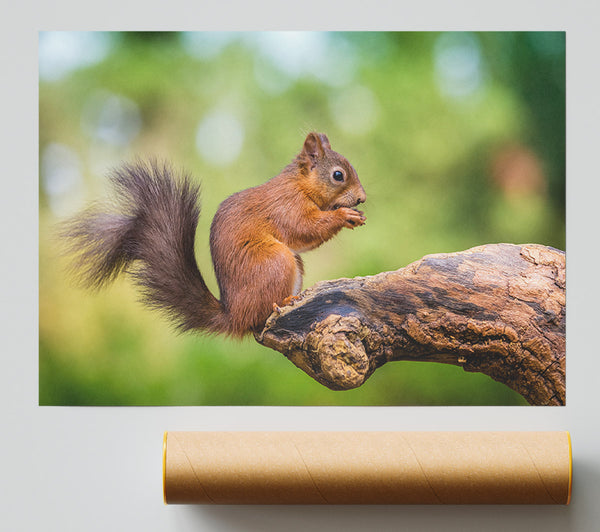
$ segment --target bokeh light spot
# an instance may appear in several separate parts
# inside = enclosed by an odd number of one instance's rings
[[[70,213],[73,208],[78,206],[81,193],[82,178],[81,171],[81,162],[75,151],[66,145],[59,143],[50,143],[43,150],[41,157],[41,181],[51,209],[55,215],[60,216]]]
[[[436,79],[439,88],[443,94],[453,99],[463,99],[472,95],[482,87],[483,80],[482,63],[479,43],[477,37],[471,33],[451,32],[441,34],[436,41],[434,50]]]
[[[183,32],[181,35],[181,41],[184,48],[189,54],[200,59],[207,60],[211,60],[219,56],[224,49],[231,43],[240,37],[237,32],[222,32],[212,31],[210,32]]]
[[[126,97],[106,91],[100,90],[93,93],[86,102],[82,113],[81,122],[83,130],[96,140],[114,146],[125,146],[135,138],[141,129],[142,123],[140,111],[136,103]]]
[[[245,132],[242,124],[239,119],[227,110],[215,109],[207,114],[201,121],[198,127],[196,137],[196,146],[198,151],[203,158],[210,163],[216,166],[226,166],[233,162],[240,154],[243,144]]]
[[[347,85],[353,80],[356,70],[356,57],[353,47],[346,41],[338,35],[327,32],[307,32],[285,31],[283,32],[260,32],[249,35],[248,44],[255,47],[263,60],[268,61],[272,66],[291,80],[296,80],[302,77],[311,77],[329,86],[340,87]]]
[[[93,65],[104,59],[110,51],[112,43],[111,34],[104,32],[45,31],[39,33],[39,78],[46,81],[56,81],[73,71],[79,68]]]

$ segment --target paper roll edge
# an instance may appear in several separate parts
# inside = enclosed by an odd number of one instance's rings
[[[568,442],[569,456],[569,468],[568,489],[567,500],[565,504],[569,505],[571,501],[572,485],[573,468],[572,449],[572,442],[570,432],[566,431],[567,438]]]
[[[167,500],[166,485],[166,469],[167,447],[167,441],[168,431],[164,431],[163,438],[162,464],[162,471],[163,493],[163,501],[166,506],[168,504]]]

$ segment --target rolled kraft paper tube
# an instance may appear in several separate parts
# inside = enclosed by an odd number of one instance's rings
[[[166,503],[216,504],[569,504],[571,488],[571,457],[570,438],[568,432],[166,432],[164,440],[163,467],[164,495]]]

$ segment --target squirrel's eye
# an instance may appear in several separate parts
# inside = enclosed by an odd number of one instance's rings
[[[342,182],[344,179],[344,173],[339,170],[337,170],[333,172],[332,176],[335,181]]]

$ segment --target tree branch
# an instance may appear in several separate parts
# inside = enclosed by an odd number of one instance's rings
[[[465,371],[481,372],[517,391],[532,405],[562,405],[565,401],[565,257],[562,251],[539,245],[488,244],[457,253],[430,255],[401,269],[372,276],[320,282],[302,293],[301,299],[271,315],[261,333],[255,336],[258,342],[282,353],[297,366],[323,385],[335,390],[351,389],[362,385],[377,368],[390,361],[412,360],[447,363],[462,366]]]

